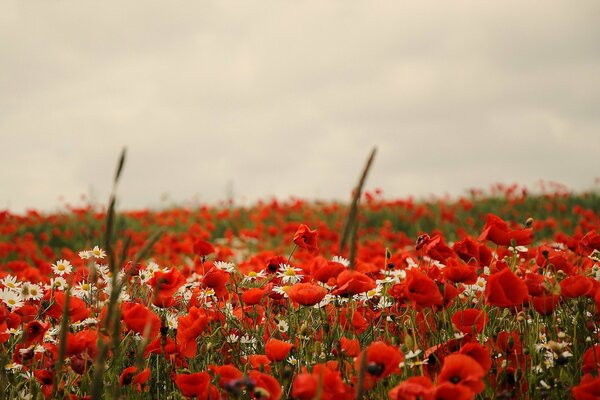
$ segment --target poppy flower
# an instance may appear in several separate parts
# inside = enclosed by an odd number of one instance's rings
[[[70,296],[69,301],[69,310],[68,314],[72,322],[77,322],[87,318],[90,314],[90,310],[86,306],[84,301],[74,296]],[[66,299],[66,293],[59,291],[55,291],[53,294],[54,302],[51,307],[47,310],[46,314],[55,319],[61,319],[63,312]]]
[[[311,252],[314,252],[318,250],[317,244],[317,240],[318,234],[317,230],[310,230],[305,224],[301,224],[294,236],[293,241],[298,247],[306,249]]]
[[[192,306],[188,311],[188,315],[178,317],[177,341],[178,347],[181,354],[186,357],[191,358],[195,357],[197,352],[197,338],[205,329],[210,321],[210,320],[204,311]]]
[[[423,273],[414,268],[408,271],[405,285],[406,297],[411,301],[422,307],[426,307],[440,305],[443,303],[443,298],[437,285],[433,280]]]
[[[300,400],[312,400],[316,398],[319,390],[319,385],[321,385],[320,400],[348,400],[354,398],[351,388],[343,382],[339,370],[328,365],[318,364],[313,367],[312,373],[305,371],[295,376],[292,386],[292,398]]]
[[[282,390],[281,386],[277,380],[272,376],[268,374],[253,370],[248,373],[248,377],[253,383],[254,390],[253,388],[254,395],[262,400],[276,400],[280,399],[282,394]]]
[[[124,302],[121,307],[121,316],[127,328],[142,335],[146,334],[146,329],[148,329],[148,338],[152,339],[158,336],[161,325],[160,317],[142,304],[129,302]]]
[[[441,235],[437,234],[428,240],[426,244],[423,246],[423,250],[424,254],[431,258],[440,262],[445,263],[448,258],[454,256],[452,249],[445,244]]]
[[[507,246],[516,245],[527,245],[532,243],[533,239],[533,230],[530,228],[514,229],[510,229],[507,223],[499,217],[491,213],[487,215],[486,223],[482,232],[478,239],[480,241],[488,240],[500,246]]]
[[[337,288],[331,293],[335,295],[347,295],[349,296],[366,292],[376,287],[376,283],[369,277],[367,275],[357,271],[347,269],[339,274],[337,278]]]
[[[262,299],[265,295],[267,290],[260,288],[250,288],[250,289],[243,291],[241,298],[245,305],[256,305],[260,303]]]
[[[132,366],[123,370],[119,378],[119,385],[123,386],[131,384],[136,385],[137,390],[141,390],[141,386],[145,384],[148,380],[150,376],[150,371],[149,367],[139,372],[138,367]]]
[[[154,305],[165,308],[173,305],[174,301],[173,296],[177,291],[185,282],[185,278],[177,268],[171,268],[167,273],[160,270],[155,272],[153,277],[148,281],[148,285],[154,288],[154,294],[152,300]]]
[[[427,399],[431,398],[431,393],[435,390],[433,384],[429,378],[425,376],[414,376],[409,378],[392,389],[388,394],[389,400],[408,400]]]
[[[472,358],[478,362],[482,367],[486,373],[490,370],[492,366],[492,362],[491,357],[489,350],[477,342],[472,342],[464,344],[460,349],[458,353],[466,355]]]
[[[448,259],[446,265],[446,266],[443,270],[444,276],[449,280],[456,283],[475,284],[477,280],[477,273],[475,267],[464,263],[455,259]]]
[[[218,377],[219,381],[219,387],[226,388],[230,384],[242,378],[243,378],[244,374],[237,368],[231,364],[224,365],[217,366],[213,365],[210,365],[209,368],[214,375]]]
[[[272,361],[278,362],[279,361],[285,360],[293,346],[291,343],[286,342],[276,339],[269,339],[265,345],[265,352],[268,358]]]
[[[399,371],[399,364],[404,360],[404,356],[400,350],[393,346],[388,345],[380,341],[374,341],[363,351],[366,351],[366,372],[374,379],[381,379],[386,377],[393,373]],[[357,358],[355,364],[355,368],[358,372],[360,368],[362,353]]]
[[[568,298],[574,298],[582,296],[586,296],[592,292],[594,288],[594,285],[591,279],[587,277],[579,275],[571,276],[566,278],[560,282],[561,295]]]
[[[23,330],[23,340],[24,344],[28,347],[35,342],[40,342],[44,337],[45,332],[50,328],[50,323],[41,323],[40,321],[34,320],[26,324]]]
[[[475,399],[476,393],[473,392],[469,387],[461,385],[455,385],[451,383],[444,383],[435,387],[435,390],[431,399],[434,400],[471,400]]]
[[[583,356],[582,371],[586,373],[600,372],[600,345],[595,345],[586,350]]]
[[[195,241],[193,245],[193,249],[195,254],[203,258],[214,252],[215,250],[212,244],[204,240],[200,239],[196,241]]]
[[[463,309],[465,310],[460,310],[454,313],[451,320],[455,327],[463,333],[467,334],[474,333],[481,333],[485,325],[489,319],[487,314],[485,311],[476,309]]]
[[[594,400],[600,398],[600,377],[595,377],[590,374],[585,374],[581,380],[579,384],[571,389],[571,393],[574,400]]]
[[[446,357],[437,379],[439,385],[446,382],[456,385],[462,385],[467,387],[475,393],[480,393],[485,387],[483,379],[485,373],[484,370],[480,364],[472,358],[463,354],[452,354]]]
[[[360,343],[358,339],[349,339],[343,336],[340,340],[340,347],[343,353],[347,356],[352,357],[357,357],[360,352]]]
[[[210,384],[210,375],[206,372],[197,372],[199,373],[185,374],[175,374],[175,383],[185,397],[194,397],[199,400],[218,399],[219,397],[218,389]]]
[[[527,300],[529,295],[527,286],[523,280],[518,277],[508,268],[505,268],[500,271],[489,276],[485,290],[485,294],[486,302],[490,305],[500,307],[514,307],[522,305]]]
[[[489,266],[493,258],[492,252],[482,243],[479,243],[468,236],[456,242],[452,247],[452,250],[465,262],[469,264],[473,263],[481,267]]]
[[[346,269],[344,265],[338,262],[333,261],[329,261],[323,257],[315,257],[310,265],[310,273],[313,278],[323,283],[327,283],[331,280],[333,280],[338,277],[338,275]]]
[[[548,294],[543,294],[536,296],[532,296],[530,300],[530,304],[532,304],[534,309],[540,314],[546,316],[551,315],[554,311],[555,307],[559,304],[560,296],[556,295]]]
[[[290,287],[286,292],[290,299],[302,305],[307,306],[312,306],[320,302],[324,298],[328,291],[324,288],[310,283],[297,283]]]

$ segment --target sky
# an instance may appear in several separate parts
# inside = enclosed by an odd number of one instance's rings
[[[216,203],[232,194],[238,204],[269,198],[348,199],[371,148],[379,148],[366,189],[381,188],[386,197],[461,195],[469,188],[486,188],[495,183],[519,183],[533,188],[540,180],[559,182],[575,190],[598,189],[600,132],[600,1],[381,1],[239,1],[8,1],[1,4],[0,20],[0,207],[19,213],[30,208],[47,211],[82,203],[81,195],[99,204],[106,204],[120,149],[127,147],[128,157],[118,191],[121,209]]]

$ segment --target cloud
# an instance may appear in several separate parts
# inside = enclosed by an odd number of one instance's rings
[[[576,189],[588,188],[596,177],[595,162],[599,139],[600,73],[600,26],[594,21],[600,6],[592,0],[565,4],[561,2],[412,2],[354,3],[343,2],[263,3],[209,2],[194,4],[174,2],[9,2],[0,18],[0,34],[12,39],[0,42],[0,135],[5,150],[0,158],[0,207],[53,209],[61,196],[72,203],[92,187],[99,202],[107,198],[114,166],[121,146],[129,147],[129,157],[120,191],[123,207],[158,206],[163,193],[176,203],[196,198],[209,203],[224,199],[230,184],[238,197],[253,200],[273,195],[347,199],[371,147],[377,145],[380,151],[367,185],[382,187],[389,196],[461,193],[468,187],[486,187],[497,181],[533,184],[539,179],[560,181]]]

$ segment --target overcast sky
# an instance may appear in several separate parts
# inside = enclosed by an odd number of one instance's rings
[[[495,182],[533,184],[540,180],[561,182],[576,190],[590,189],[600,172],[600,1],[398,1],[386,2],[328,1],[191,2],[167,1],[14,1],[2,2],[0,22],[0,208],[54,210],[66,201],[75,204],[83,193],[105,204],[120,148],[127,146],[129,154],[119,191],[122,207],[133,208],[197,201],[215,202],[224,199],[230,186],[238,200],[290,196],[347,199],[371,147],[378,146],[379,152],[367,183],[368,188],[381,187],[387,196],[462,194],[469,187],[487,188]]]

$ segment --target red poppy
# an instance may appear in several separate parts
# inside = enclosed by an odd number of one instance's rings
[[[253,370],[248,373],[249,378],[253,381],[254,391],[254,395],[258,398],[262,400],[277,400],[281,398],[282,392],[281,386],[277,380],[272,376],[268,374]]]
[[[374,380],[385,378],[391,374],[399,371],[399,364],[404,360],[404,356],[400,350],[393,346],[388,345],[380,341],[374,341],[363,351],[366,351],[366,373]],[[362,353],[356,358],[355,365],[355,370],[359,370],[362,357]]]
[[[310,230],[305,224],[301,224],[296,232],[294,236],[293,241],[298,247],[306,249],[311,252],[318,251],[317,240],[318,234],[317,230]]]
[[[500,246],[505,246],[516,245],[527,245],[533,242],[533,230],[530,228],[514,229],[510,229],[507,223],[499,217],[490,213],[487,217],[486,223],[483,231],[477,240],[482,241],[489,240]]]
[[[188,314],[184,316],[180,316],[178,319],[177,340],[178,348],[181,354],[186,357],[191,358],[195,357],[197,352],[197,338],[206,328],[210,320],[205,311],[193,306],[188,310]]]
[[[248,363],[249,362],[253,369],[262,370],[269,372],[271,371],[270,363],[272,362],[270,360],[266,355],[262,354],[257,354],[253,355],[249,355],[247,358]]]
[[[500,271],[489,276],[485,290],[485,294],[486,302],[490,305],[500,307],[514,307],[522,305],[527,300],[529,295],[527,286],[523,280],[519,278],[508,268],[505,268]]]
[[[68,314],[72,322],[77,322],[87,318],[90,314],[90,310],[86,306],[84,301],[76,297],[70,296],[69,301],[69,310]],[[61,319],[63,312],[66,299],[66,295],[64,292],[56,291],[53,294],[54,302],[51,307],[47,310],[46,314],[55,319]]]
[[[466,355],[472,358],[478,362],[482,367],[486,373],[490,370],[492,366],[492,362],[490,352],[483,346],[477,342],[472,342],[464,344],[460,349],[458,353]]]
[[[454,255],[452,249],[445,244],[441,235],[437,234],[428,240],[426,244],[423,247],[423,252],[429,257],[442,263],[445,263],[447,259]]]
[[[142,385],[144,385],[148,380],[150,376],[150,371],[149,367],[139,372],[138,367],[132,366],[123,370],[123,371],[119,378],[119,385],[123,386],[131,384],[136,385],[137,389],[140,390]]]
[[[485,311],[476,309],[466,309],[455,312],[451,319],[451,320],[457,329],[466,334],[475,333],[480,333],[489,319],[487,314]]]
[[[292,398],[300,400],[311,400],[316,399],[320,384],[321,386],[320,400],[349,400],[354,398],[351,388],[343,382],[340,372],[335,368],[328,365],[318,364],[313,367],[312,373],[305,371],[295,376],[292,386]]]
[[[177,291],[185,282],[185,277],[181,274],[177,268],[171,268],[167,273],[160,270],[156,271],[153,276],[148,282],[149,286],[153,287],[154,291],[152,300],[153,304],[159,307],[171,307],[174,303],[173,296]]]
[[[472,358],[463,354],[452,354],[444,358],[444,363],[441,371],[437,379],[438,383],[441,384],[447,382],[452,384],[465,386],[476,393],[480,393],[485,387],[483,380],[485,374],[484,370],[480,364]]]
[[[348,269],[340,273],[337,278],[337,288],[332,293],[335,295],[353,295],[366,292],[376,287],[376,283],[368,276],[360,272]]]
[[[128,329],[135,331],[141,335],[148,334],[148,338],[152,339],[158,336],[161,325],[160,319],[157,315],[142,304],[129,302],[124,302],[121,307],[121,317]]]
[[[582,378],[579,384],[571,389],[571,392],[574,400],[594,400],[600,398],[600,377],[596,377],[590,374],[585,374]]]
[[[215,250],[211,243],[208,242],[200,239],[195,242],[194,241],[193,249],[195,254],[201,257],[205,257],[210,254],[214,252]]]
[[[241,298],[245,305],[256,305],[260,303],[262,299],[265,295],[267,290],[260,288],[252,288],[245,290],[242,294]]]
[[[582,296],[586,296],[593,292],[594,286],[592,280],[588,277],[578,275],[572,276],[566,278],[560,282],[561,291],[561,295],[568,298],[574,298]]]
[[[464,261],[469,264],[474,263],[480,267],[489,266],[493,258],[492,252],[484,245],[486,244],[479,243],[469,237],[466,237],[458,241],[452,246],[453,251]]]
[[[436,387],[433,396],[430,400],[471,400],[475,399],[476,393],[473,392],[469,387],[461,385],[455,385],[451,383],[442,383]]]
[[[214,375],[218,377],[219,381],[219,386],[225,388],[231,383],[243,378],[244,374],[237,368],[231,364],[227,364],[219,366],[210,365],[209,368]]]
[[[346,267],[338,262],[330,261],[322,257],[315,257],[310,266],[310,272],[313,277],[320,282],[327,283],[334,279],[338,277],[338,275],[346,269]]]
[[[412,268],[407,274],[405,286],[406,297],[411,301],[422,307],[426,307],[440,305],[443,303],[443,298],[438,287],[434,281],[426,275],[415,268]]]
[[[600,345],[595,345],[586,350],[583,356],[583,360],[582,371],[585,373],[595,373],[600,372]]]
[[[469,265],[455,259],[448,259],[446,265],[446,266],[443,270],[444,276],[449,280],[456,283],[474,284],[477,280],[477,273],[474,266]]]
[[[430,399],[433,392],[435,390],[433,384],[429,378],[425,376],[415,376],[409,378],[392,389],[388,394],[389,400],[407,400]]]
[[[197,372],[199,373],[185,374],[175,374],[175,383],[185,397],[194,397],[199,400],[219,399],[218,389],[210,384],[210,375],[206,372]]]
[[[320,286],[308,283],[297,283],[290,287],[286,292],[290,299],[302,305],[307,306],[312,306],[320,302],[324,298],[327,293],[326,289]]]
[[[34,320],[26,324],[23,330],[23,342],[26,347],[30,346],[33,342],[40,342],[44,337],[45,332],[50,328],[50,323],[41,323],[40,321]]]
[[[286,342],[276,339],[269,339],[265,345],[265,352],[268,358],[272,361],[278,362],[283,360],[286,358],[293,346],[291,343]]]
[[[347,356],[352,357],[356,357],[360,352],[360,343],[358,339],[349,339],[343,336],[340,340],[340,346],[343,353]]]
[[[544,294],[537,296],[532,296],[530,300],[530,304],[532,304],[534,309],[540,314],[546,316],[551,315],[558,304],[559,304],[560,296],[556,295],[551,295]]]

